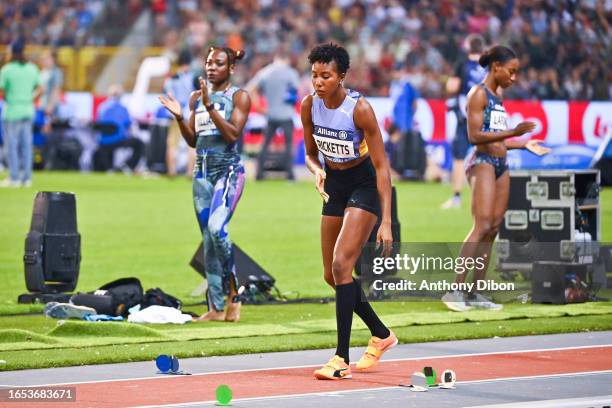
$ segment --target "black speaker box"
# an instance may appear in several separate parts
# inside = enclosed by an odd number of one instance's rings
[[[74,290],[77,283],[80,265],[80,235],[77,231],[75,194],[56,192],[38,192],[35,198],[30,230],[26,237],[25,243],[24,266],[26,286],[30,292],[64,292]]]
[[[426,145],[422,138],[420,133],[415,131],[403,132],[401,140],[395,153],[392,158],[396,164],[395,169],[402,177],[407,179],[422,180],[425,172],[427,157],[425,147]]]
[[[147,147],[146,154],[147,165],[150,170],[159,173],[166,173],[167,169],[166,164],[166,152],[167,146],[168,126],[157,124],[150,125],[150,141]]]
[[[238,246],[234,242],[233,246],[234,254],[234,260],[239,287],[242,286],[246,286],[250,283],[261,282],[266,282],[271,286],[275,284],[275,279],[268,273]],[[189,264],[201,275],[206,278],[205,270],[203,260],[203,245],[201,241]]]
[[[582,244],[584,248],[587,242],[596,242],[601,240],[601,213],[599,193],[599,172],[594,170],[520,170],[510,172],[510,187],[508,207],[499,231],[497,267],[498,271],[519,271],[527,275],[532,269],[533,262],[539,261],[562,262],[574,262],[578,260],[579,251],[572,250]],[[585,232],[591,237],[585,240]]]
[[[274,152],[268,151],[265,158],[264,163],[264,171],[277,171],[279,172],[286,171],[286,154],[284,151],[280,152]]]
[[[30,230],[42,233],[53,234],[69,234],[77,232],[76,205],[75,195],[71,193],[57,192],[38,192],[35,198]]]
[[[395,187],[392,187],[391,214],[391,226],[393,241],[394,244],[398,244],[401,243],[400,225],[397,212],[397,195]],[[380,215],[368,239],[367,244],[376,244],[376,236],[381,223],[381,219]],[[355,266],[355,272],[357,275],[361,275],[361,268],[362,262],[363,252],[357,260]],[[391,255],[394,256],[395,252]]]

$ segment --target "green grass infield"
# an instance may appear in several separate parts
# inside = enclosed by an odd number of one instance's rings
[[[37,191],[67,191],[76,193],[78,228],[82,238],[82,259],[77,291],[88,292],[118,278],[134,276],[140,279],[144,288],[158,287],[190,304],[200,303],[204,299],[190,295],[203,279],[187,265],[201,238],[193,211],[190,182],[186,179],[145,178],[120,175],[45,172],[34,174],[34,187],[25,189],[0,189],[0,279],[0,361],[0,369],[6,370],[127,361],[148,360],[161,353],[171,353],[181,357],[321,348],[334,346],[335,340],[334,304],[295,304],[243,307],[241,323],[189,323],[183,326],[116,323],[59,322],[42,316],[42,305],[17,305],[17,295],[26,292],[22,260],[25,236],[31,221],[33,199]],[[333,296],[333,291],[323,282],[319,236],[321,201],[311,182],[288,183],[280,180],[257,182],[249,180],[229,228],[231,238],[276,279],[277,287],[289,298],[320,298]],[[439,302],[386,302],[373,305],[404,343],[408,342],[612,329],[612,305],[607,302],[560,306],[509,304],[500,312],[451,313]],[[450,186],[424,183],[397,183],[402,242],[461,242],[471,226],[469,191],[464,192],[464,206],[460,209],[441,211],[438,206],[450,195]],[[612,205],[612,189],[603,189],[601,199],[603,241],[612,242]],[[365,345],[369,335],[355,316],[352,345]],[[185,307],[197,313],[203,312],[203,306]]]

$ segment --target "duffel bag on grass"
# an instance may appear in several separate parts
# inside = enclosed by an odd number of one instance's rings
[[[104,285],[94,292],[86,293],[77,293],[71,297],[72,304],[87,306],[94,308],[100,314],[107,314],[115,316],[123,315],[127,317],[129,309],[143,301],[143,290],[140,281],[136,278],[121,278]]]
[[[173,296],[166,293],[159,288],[153,288],[148,290],[147,290],[143,297],[141,305],[141,309],[144,309],[150,306],[157,305],[161,306],[165,306],[175,308],[180,310],[182,306],[181,300]]]

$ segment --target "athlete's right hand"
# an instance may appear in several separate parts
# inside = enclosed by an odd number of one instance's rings
[[[530,132],[534,130],[535,128],[535,124],[534,122],[524,121],[526,122],[522,122],[516,126],[513,130],[514,137],[515,136],[520,136]]]
[[[163,95],[159,95],[159,99],[162,105],[177,119],[181,117],[182,115],[180,103],[170,94],[168,94],[167,97]]]
[[[315,186],[317,190],[323,199],[326,204],[329,200],[329,196],[324,190],[324,182],[326,178],[326,174],[324,170],[322,169],[317,169],[315,173],[316,180],[315,182]]]

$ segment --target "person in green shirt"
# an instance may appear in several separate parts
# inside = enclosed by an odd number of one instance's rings
[[[2,67],[0,71],[0,95],[4,100],[1,119],[9,172],[9,178],[0,183],[1,187],[17,187],[21,185],[27,187],[31,186],[32,172],[32,129],[34,114],[34,100],[38,98],[43,92],[39,70],[37,66],[27,61],[24,55],[25,42],[18,40],[11,45],[11,61]]]

